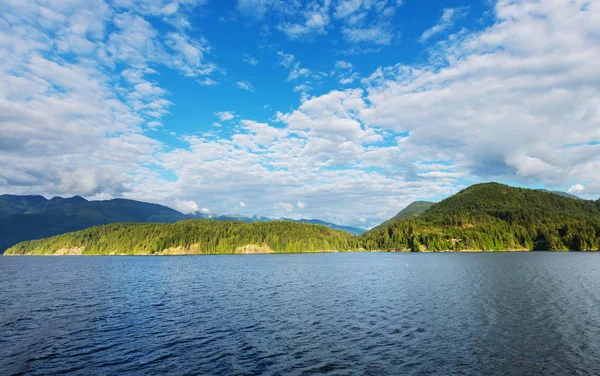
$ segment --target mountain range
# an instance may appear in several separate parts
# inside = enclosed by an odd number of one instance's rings
[[[251,253],[378,250],[383,251],[431,251],[560,250],[600,251],[600,200],[584,200],[547,191],[518,188],[496,183],[483,183],[471,186],[437,203],[417,202],[410,205],[391,219],[361,235],[353,236],[347,232],[335,230],[321,224],[303,223],[281,220],[252,219],[245,221],[216,220],[212,219],[179,221],[173,224],[159,223],[125,223],[101,226],[44,239],[22,242],[7,250],[7,254],[188,254],[211,253]]]

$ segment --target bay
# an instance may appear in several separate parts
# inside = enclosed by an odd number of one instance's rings
[[[306,375],[310,374],[353,375],[439,374],[534,375],[563,374],[600,375],[600,253],[507,252],[503,253],[410,254],[358,253],[154,257],[0,257],[0,374],[63,374],[76,375],[131,374],[158,375],[169,374]]]

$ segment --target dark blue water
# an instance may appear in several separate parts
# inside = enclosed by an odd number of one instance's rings
[[[0,257],[0,374],[69,374],[78,375],[111,374],[233,374],[240,375],[313,374],[392,375],[405,374],[472,374],[503,375],[600,374],[600,254],[563,253],[407,254],[335,254],[161,257]]]

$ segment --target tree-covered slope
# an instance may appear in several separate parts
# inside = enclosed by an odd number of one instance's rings
[[[0,220],[0,252],[14,244],[25,240],[38,239],[83,229],[94,226],[119,222],[165,222],[170,223],[188,218],[185,215],[167,207],[160,205],[122,199],[118,199],[103,201],[85,201],[84,199],[75,197],[70,199],[61,199],[63,203],[57,204],[58,198],[44,201],[39,200],[39,205],[34,209],[30,208],[22,212]],[[32,196],[44,199],[40,196]]]
[[[336,231],[324,226],[283,221],[261,222],[248,223],[207,220],[188,220],[170,224],[150,224],[130,223],[106,225],[44,239],[22,242],[8,249],[4,254],[11,255],[93,254],[151,254],[252,253],[277,252],[307,252],[351,249],[354,240],[350,234],[340,231]]]
[[[583,200],[566,197],[549,192],[513,187],[495,183],[486,183],[474,185],[434,205],[418,217],[399,221],[372,230],[362,237],[363,245],[369,249],[378,249],[445,250],[501,250],[521,249],[528,250],[539,249],[560,250],[564,249],[583,250],[597,250],[600,246],[600,201]]]

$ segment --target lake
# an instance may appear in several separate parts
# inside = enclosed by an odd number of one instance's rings
[[[471,374],[502,375],[600,374],[600,253],[487,253],[419,254],[357,253],[151,257],[0,257],[0,375],[68,374],[73,375],[130,374],[158,375],[169,374],[303,375],[320,374],[376,375]]]

